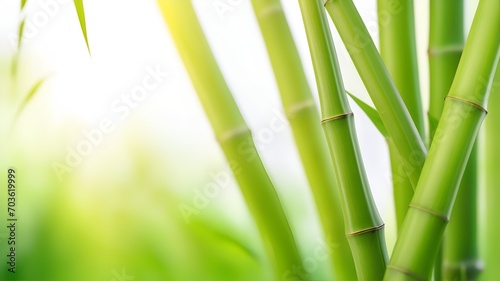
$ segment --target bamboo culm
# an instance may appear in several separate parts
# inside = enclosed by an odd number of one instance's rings
[[[500,62],[497,67],[496,73],[491,90],[491,95],[488,107],[492,109],[485,121],[485,138],[484,142],[485,176],[486,208],[485,238],[484,261],[485,264],[484,271],[480,276],[480,280],[487,281],[497,279],[500,274],[500,268],[497,264],[500,259],[500,245],[497,240],[500,236],[500,225],[498,222],[498,214],[500,214],[500,205],[498,201],[500,197],[500,190],[498,187],[500,180],[499,178],[498,167],[500,167],[500,136],[499,132],[500,124],[500,110],[492,110],[495,109],[500,109]]]
[[[477,168],[477,149],[473,148],[459,190],[443,242],[443,260],[436,259],[436,270],[435,275],[439,274],[436,278],[447,280],[460,280],[464,275],[467,280],[475,281],[482,268],[478,253],[477,236],[478,227],[477,222],[478,208],[477,195],[478,191]],[[436,129],[437,121],[441,116],[445,98],[450,88],[462,54],[464,42],[464,3],[460,0],[444,0],[440,1],[431,1],[430,6],[430,28],[429,45],[430,89],[429,124],[431,135],[431,140]],[[438,270],[443,267],[442,275]]]
[[[344,233],[344,222],[336,177],[332,171],[333,167],[328,152],[328,147],[319,122],[319,115],[308,84],[294,41],[279,0],[252,0],[253,8],[264,39],[281,97],[283,107],[291,127],[295,142],[313,194],[325,236],[338,246],[332,253],[332,266],[336,280],[353,280],[357,277],[350,248]],[[294,276],[288,273],[284,277],[288,278]]]
[[[340,191],[346,227],[346,232],[354,259],[358,278],[350,280],[382,280],[388,258],[387,255],[384,234],[384,225],[375,205],[366,175],[355,131],[354,118],[348,102],[346,93],[343,85],[337,58],[326,15],[320,0],[299,0],[314,68],[320,98],[323,128],[328,142],[336,174],[340,184]]]
[[[435,258],[445,229],[450,216],[463,174],[483,120],[487,113],[485,108],[488,100],[489,88],[498,59],[500,47],[500,2],[493,0],[481,0],[479,4],[465,48],[449,93],[446,98],[442,115],[435,133],[432,144],[406,218],[405,219],[384,278],[385,281],[412,280],[429,280]]]
[[[250,131],[244,121],[219,68],[207,42],[190,1],[166,0],[158,0],[159,5],[172,37],[194,86],[215,134],[235,176],[247,205],[261,235],[268,258],[273,266],[278,280],[281,280],[281,273],[291,270],[302,262],[291,230],[279,199],[256,150]]]
[[[362,80],[365,85],[376,108],[399,154],[403,165],[403,169],[398,169],[400,176],[407,176],[414,189],[417,184],[424,161],[427,155],[426,147],[398,91],[391,78],[371,37],[352,0],[328,0],[324,5],[337,29]],[[388,11],[391,16],[398,11]]]
[[[378,0],[379,31],[380,37],[380,53],[385,64],[401,97],[409,112],[422,140],[426,140],[424,117],[420,95],[420,91],[416,47],[414,13],[414,4],[413,0],[400,1],[395,2],[392,0]],[[400,167],[404,164],[395,145],[393,140],[388,140],[392,173],[394,199],[398,229],[400,228],[406,214],[410,202],[413,196],[413,189],[410,181],[406,174],[400,172]]]

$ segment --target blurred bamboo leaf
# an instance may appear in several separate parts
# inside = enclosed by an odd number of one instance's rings
[[[83,2],[83,0],[74,0],[75,7],[77,12],[80,24],[82,31],[86,44],[89,54],[90,55],[91,55],[90,48],[88,40],[86,24],[84,7]]]
[[[21,22],[19,26],[18,37],[18,50],[19,50],[21,46],[22,40],[24,33],[25,19],[27,18],[23,18],[23,20]]]
[[[372,107],[363,101],[352,94],[348,92],[347,93],[351,98],[361,109],[367,116],[380,133],[386,138],[390,137],[376,109]]]
[[[47,78],[45,77],[36,82],[30,90],[20,105],[15,115],[14,119],[14,123],[16,122],[19,116],[27,105],[32,99],[46,80]]]

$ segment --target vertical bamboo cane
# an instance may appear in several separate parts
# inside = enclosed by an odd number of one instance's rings
[[[486,114],[485,107],[487,103],[490,85],[500,52],[500,2],[496,0],[481,0],[454,79],[449,93],[446,99],[442,115],[440,120],[414,196],[393,252],[384,280],[388,281],[411,280],[428,280],[431,273],[440,242],[451,213],[461,180],[481,124]]]
[[[243,119],[218,66],[207,42],[190,1],[184,0],[158,0],[159,4],[164,17],[182,59],[217,138],[224,153],[233,170],[247,204],[260,232],[269,258],[279,279],[283,273],[301,264],[301,260],[290,228],[279,199],[256,150],[251,134]]]
[[[338,280],[354,280],[356,275],[354,264],[348,242],[345,236],[344,223],[339,195],[337,180],[332,172],[332,163],[328,153],[328,148],[319,121],[319,116],[294,42],[279,0],[252,0],[254,11],[264,39],[280,93],[283,106],[287,117],[290,123],[293,135],[315,200],[325,235],[339,247],[332,253],[332,259],[334,271]]]
[[[497,279],[500,274],[500,267],[497,265],[500,260],[500,243],[497,241],[500,236],[500,225],[498,222],[498,214],[500,214],[500,205],[498,201],[500,197],[500,181],[499,177],[500,157],[500,136],[499,132],[500,124],[500,63],[499,63],[491,92],[489,107],[492,109],[485,122],[485,146],[484,153],[485,164],[486,208],[486,221],[485,230],[486,234],[485,253],[484,257],[485,263],[485,269],[480,278],[481,280],[488,281]]]
[[[409,112],[422,140],[425,140],[425,127],[420,92],[416,46],[413,0],[405,0],[396,2],[392,0],[378,0],[379,29],[380,37],[380,52],[386,66]],[[411,183],[406,175],[399,172],[399,167],[403,164],[401,160],[397,149],[393,141],[389,141],[389,147],[391,164],[393,176],[393,189],[395,202],[397,225],[399,230],[403,221],[413,194],[413,189]]]
[[[426,148],[399,93],[390,76],[375,45],[352,0],[327,0],[325,6],[350,54],[353,61],[391,138],[401,157],[404,169],[403,173],[407,174],[414,189],[416,187],[423,164],[427,154]]]
[[[445,98],[450,88],[463,51],[464,37],[463,23],[464,11],[464,4],[462,0],[440,0],[430,2],[430,26],[429,49],[430,81],[430,106],[429,112],[431,139],[436,129],[436,122],[441,116]],[[467,280],[476,280],[478,274],[481,270],[481,264],[478,257],[477,238],[477,149],[473,148],[460,187],[443,244],[444,269],[443,276],[446,280],[456,280],[463,276],[467,276]],[[441,260],[436,260],[436,270],[441,266]],[[440,273],[436,271],[436,275]]]
[[[321,104],[323,128],[328,141],[336,173],[340,183],[340,189],[348,239],[355,262],[358,280],[382,280],[387,261],[386,247],[383,229],[384,225],[377,211],[370,189],[364,168],[356,136],[353,117],[343,85],[334,46],[325,12],[319,0],[299,0],[316,76]]]

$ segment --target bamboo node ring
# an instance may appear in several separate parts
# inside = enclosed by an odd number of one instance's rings
[[[347,234],[346,235],[347,237],[351,237],[363,234],[377,231],[384,228],[385,226],[385,224],[381,224],[381,225],[376,226],[365,229],[364,229]]]
[[[429,214],[439,218],[445,221],[445,222],[449,222],[449,220],[448,216],[434,211],[427,208],[410,204],[409,207]]]
[[[350,113],[346,113],[337,115],[330,117],[325,118],[321,120],[321,124],[323,124],[327,122],[332,121],[339,119],[345,118],[349,116],[352,116],[353,114],[351,111]]]
[[[407,269],[392,265],[388,265],[387,268],[400,272],[405,275],[410,276],[420,281],[426,281],[426,278],[423,278],[421,277],[417,274]]]
[[[225,142],[234,138],[242,135],[251,133],[248,127],[244,126],[230,130],[223,133],[219,136],[218,135],[217,140],[220,144],[221,143]]]
[[[487,109],[483,107],[483,106],[479,104],[466,99],[461,98],[449,95],[444,98],[446,99],[451,99],[459,101],[470,104],[471,105],[478,108],[487,114],[489,114],[488,113]]]

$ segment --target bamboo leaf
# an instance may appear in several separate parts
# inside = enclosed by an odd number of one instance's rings
[[[85,13],[84,9],[83,0],[74,0],[75,7],[77,12],[81,28],[86,44],[89,54],[90,55],[91,55],[90,48],[88,40],[87,30],[85,17]]]
[[[15,115],[14,121],[15,120],[17,120],[19,116],[27,105],[32,99],[38,91],[43,84],[45,82],[46,78],[42,78],[37,82],[35,83],[26,96],[18,109]]]
[[[18,35],[18,43],[17,41],[18,45],[18,51],[21,47],[22,39],[23,38],[25,22],[25,18],[24,17],[19,26]]]
[[[381,118],[376,109],[372,107],[363,101],[352,94],[348,92],[347,93],[351,98],[361,109],[367,116],[380,133],[386,138],[390,137],[383,123]]]
[[[24,7],[27,1],[28,0],[21,0],[21,6],[20,7],[22,11]]]

